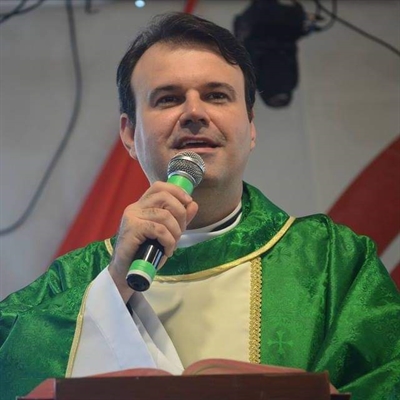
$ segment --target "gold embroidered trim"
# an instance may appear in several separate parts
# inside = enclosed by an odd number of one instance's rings
[[[111,243],[111,238],[109,238],[104,241],[104,242],[107,250],[111,257],[113,254],[113,247]]]
[[[191,274],[170,276],[162,276],[156,275],[155,280],[161,282],[167,282],[190,281],[194,280],[203,279],[219,274],[223,272],[253,259],[257,257],[274,246],[283,236],[292,224],[296,218],[290,216],[284,225],[277,233],[272,239],[263,246],[257,250],[245,256],[231,262],[206,270],[197,272]]]
[[[260,364],[260,354],[261,332],[261,323],[262,279],[262,269],[261,258],[257,256],[251,263],[250,297],[250,315],[249,338],[249,362]]]
[[[296,219],[290,216],[283,226],[272,239],[259,249],[245,256],[231,262],[206,270],[197,272],[190,274],[178,275],[164,276],[156,275],[154,280],[160,282],[169,282],[192,281],[207,278],[221,273],[253,259],[257,257],[274,246],[284,235]],[[111,256],[113,251],[110,239],[104,240],[107,248]]]
[[[67,378],[71,377],[72,372],[79,344],[82,331],[83,323],[84,312],[86,305],[86,301],[91,287],[93,283],[92,281],[87,288],[84,294],[79,312],[77,317],[77,321],[73,340],[70,351],[69,359],[68,362],[65,377]]]

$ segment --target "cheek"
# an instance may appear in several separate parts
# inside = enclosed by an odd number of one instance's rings
[[[168,113],[166,109],[165,112],[159,113],[153,113],[149,114],[144,122],[143,127],[143,131],[147,135],[142,139],[147,141],[150,145],[156,142],[161,143],[165,143],[173,133],[178,126],[179,119],[179,115],[176,113],[169,112]]]
[[[253,148],[254,144],[253,135],[251,129],[249,125],[242,122],[242,124],[237,123],[239,124],[235,127],[235,133],[234,133],[237,146],[241,148],[242,152],[246,152],[251,150]]]

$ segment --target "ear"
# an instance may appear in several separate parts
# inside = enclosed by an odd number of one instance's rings
[[[250,149],[253,150],[256,144],[256,140],[257,134],[256,128],[254,122],[254,112],[252,111],[250,126],[250,132],[251,138]]]
[[[135,128],[133,124],[131,122],[127,114],[123,113],[120,117],[120,136],[125,148],[126,148],[129,154],[133,159],[137,160],[137,158],[134,141]]]

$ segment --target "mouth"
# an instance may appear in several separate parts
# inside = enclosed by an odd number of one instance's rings
[[[204,149],[208,148],[211,149],[219,147],[218,144],[210,140],[202,139],[197,140],[191,139],[181,139],[178,143],[177,148],[178,150],[199,149]]]

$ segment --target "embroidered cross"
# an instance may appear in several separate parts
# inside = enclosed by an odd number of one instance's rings
[[[292,340],[288,341],[284,341],[283,338],[283,337],[285,333],[284,331],[277,331],[278,340],[270,340],[270,338],[267,342],[269,347],[270,346],[277,344],[278,346],[278,354],[282,355],[285,354],[284,346],[287,345],[291,347],[293,347],[293,342]]]

